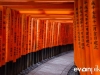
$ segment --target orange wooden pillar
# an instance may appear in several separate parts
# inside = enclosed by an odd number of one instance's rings
[[[62,23],[62,28],[63,26],[62,30],[63,34],[62,32],[62,46],[64,46],[64,42],[65,36],[63,35],[65,35],[64,31],[65,27],[64,28],[64,23]]]
[[[62,44],[62,27],[63,29],[62,23],[59,23],[59,31],[58,32],[59,34],[58,41],[60,47]]]
[[[17,57],[18,59],[18,55],[17,42],[18,42],[17,39],[17,28],[18,30],[17,25],[18,27],[17,23],[18,25],[17,21],[18,22],[17,18],[18,20],[17,16],[18,16],[16,11],[14,9],[14,19],[15,17],[14,21],[15,25],[14,26],[14,57],[15,57],[13,61],[14,61],[15,64],[16,62]]]
[[[27,67],[31,66],[30,65],[30,56],[31,46],[30,42],[31,44],[31,37],[30,30],[31,32],[30,27],[30,16],[26,16],[27,21],[26,22],[26,45],[27,55],[26,53],[27,57]]]
[[[40,44],[41,38],[40,40],[41,33],[40,35],[41,28],[41,24],[39,23],[41,23],[40,19],[37,19],[36,22],[36,63],[40,61],[39,60],[38,55],[40,54],[38,54],[41,47]]]
[[[37,46],[38,50],[41,50],[43,47],[43,38],[42,40],[43,36],[43,29],[42,31],[43,27],[43,20],[38,19],[37,22],[37,40],[38,46],[37,44],[38,48]]]
[[[6,19],[2,18],[6,16],[6,7],[2,7],[2,6],[0,6],[0,15],[2,16],[0,18],[1,21],[0,21],[1,27],[0,28],[1,28],[1,36],[0,36],[0,39],[1,39],[1,51],[0,52],[1,53],[1,57],[0,58],[1,58],[1,64],[0,64],[0,68],[2,66],[5,64],[5,61],[6,59],[5,59],[6,57],[5,57],[2,55],[3,53],[6,55],[5,53],[6,53],[6,37],[5,37],[5,34],[6,34],[6,29],[4,29],[4,26],[6,28],[6,24],[5,23],[6,22]],[[4,11],[4,8],[5,8],[5,11]],[[3,32],[5,32],[3,33]],[[4,23],[3,23],[4,22]],[[4,59],[3,58],[4,58]],[[0,73],[1,73],[1,72]]]
[[[40,57],[43,53],[42,54],[43,44],[43,34],[44,24],[44,20],[40,19],[39,20],[39,24],[38,29],[39,27],[38,31],[39,29],[39,38],[38,36],[39,40],[38,44],[39,48],[39,53],[38,51],[39,54],[38,55],[39,63],[42,59],[42,57]]]
[[[51,47],[53,47],[53,22],[51,20]]]
[[[57,24],[58,23],[54,22],[54,48],[56,46],[57,34]]]
[[[13,49],[14,49],[12,42],[13,43],[13,37],[10,37],[14,35],[11,35],[11,33],[13,33],[13,31],[12,31],[12,26],[11,26],[12,24],[11,24],[12,23],[12,20],[11,20],[11,9],[8,8],[6,9],[6,16],[5,19],[6,19],[6,23],[5,24],[6,24],[6,28],[5,29],[6,29],[6,35],[5,38],[6,38],[6,52],[8,53],[6,54],[7,62],[6,62],[6,74],[8,74],[8,75],[10,74],[10,75],[12,75],[11,72],[9,69],[11,69],[12,71]],[[13,48],[13,49],[12,48]],[[9,73],[9,74],[8,73]]]
[[[21,46],[22,48],[22,38],[21,40],[22,34],[21,36],[22,32],[21,33],[22,27],[21,28],[22,23],[22,19],[21,21],[22,16],[23,15],[19,14],[19,57],[20,59],[22,55],[21,50],[22,52]]]
[[[73,22],[73,40],[74,40],[74,63],[75,65],[79,65],[77,64],[77,48],[76,48],[76,43],[77,41],[76,41],[76,36],[78,36],[76,35],[76,14],[75,13],[77,13],[75,12],[75,6],[74,6],[74,18],[73,19],[74,22]],[[75,4],[74,4],[75,5]]]
[[[43,29],[44,25],[44,20],[40,20],[40,34],[39,39],[40,37],[40,44],[39,42],[40,46],[40,50],[44,49],[43,48],[43,31],[44,27]]]
[[[59,23],[57,22],[57,28],[56,28],[56,47],[58,46],[58,26],[59,26]],[[58,48],[57,48],[58,49]],[[58,50],[57,50],[58,51]]]
[[[83,16],[84,18],[83,13],[83,0],[78,0],[78,9],[79,23],[79,29],[80,33],[79,31],[80,35],[80,45],[81,59],[81,68],[85,68],[86,66],[86,60],[84,59],[86,59],[85,55],[86,57],[85,52],[85,48],[84,43],[85,45],[84,40],[85,42],[84,35],[84,29]],[[86,75],[86,72],[82,72],[82,75]]]
[[[35,40],[34,45],[35,43],[35,48],[34,52],[36,52],[37,44],[37,19],[33,20],[35,21],[34,28],[34,42]]]
[[[13,56],[13,62],[16,62],[16,45],[15,47],[16,39],[16,34],[15,29],[16,31],[15,26],[15,12],[16,11],[12,10],[13,18],[13,44],[14,42],[13,47],[14,51],[13,49],[13,54],[14,58]]]
[[[20,42],[20,15],[19,11],[15,11],[16,13],[16,19],[17,17],[16,24],[16,30],[17,28],[16,32],[17,30],[16,35],[17,36],[16,39],[17,42],[16,45],[17,43],[16,48],[17,46],[16,50],[17,52],[15,53],[17,53],[16,66],[16,71],[17,75],[20,71],[19,72],[20,69],[17,65],[21,66],[19,65],[20,63],[19,64],[20,54],[20,45],[21,47]]]
[[[22,71],[22,14],[19,13],[19,66],[21,66],[19,69],[18,67],[18,72],[21,72]]]
[[[90,51],[91,55],[91,65],[94,69],[95,68],[98,66],[99,70],[100,70],[100,49],[99,51],[100,47],[99,44],[100,46],[100,24],[99,26],[100,22],[99,20],[100,16],[100,7],[99,9],[100,1],[98,0],[88,0],[88,6],[89,12],[88,13],[89,19],[88,23],[89,21],[89,25],[91,29],[90,28],[91,36],[91,47]],[[99,71],[95,70],[94,71],[93,75],[100,75],[100,71]]]
[[[47,30],[47,46],[48,44],[47,48],[51,47],[50,46],[50,21],[48,19]]]
[[[67,42],[67,35],[68,37],[67,30],[67,23],[65,23],[65,45],[69,44]],[[72,36],[71,38],[73,38]]]
[[[65,23],[63,23],[63,37],[64,35],[63,40],[63,47],[65,44],[65,35],[66,37],[65,32]]]
[[[33,25],[33,21],[31,16],[29,16],[30,20],[29,24],[30,28],[29,31],[30,39],[29,43],[30,49],[30,62],[29,66],[33,65],[32,64],[33,59],[31,58],[33,57],[32,54],[33,51],[32,46],[33,41],[32,43],[32,41],[33,37],[32,39],[33,32],[32,34]]]
[[[89,19],[88,12],[89,12],[88,5],[88,0],[83,0],[83,14],[84,18],[83,16],[84,28],[84,36],[85,42],[84,40],[85,44],[84,43],[85,47],[85,53],[86,57],[85,55],[86,59],[86,68],[90,68],[91,66],[90,54],[92,54],[90,51],[91,46],[90,48],[90,41],[92,40],[89,39],[90,37],[89,33],[92,33],[88,30],[90,29],[89,23]],[[90,75],[92,73],[89,71],[88,70],[87,75]]]
[[[33,20],[31,16],[30,17],[30,49],[31,55],[33,51],[32,47],[33,45],[33,41],[32,43],[33,39],[32,41],[33,37]],[[32,59],[31,58],[31,60],[32,60]]]
[[[32,22],[31,23],[31,28],[32,26],[31,33],[31,43],[32,55],[32,59],[31,60],[32,64],[31,65],[35,64],[34,63],[34,54],[35,46],[34,42],[35,44],[34,35],[34,26],[35,22],[33,17],[31,17]]]
[[[26,61],[25,63],[26,59],[26,39],[27,41],[26,37],[25,32],[26,34],[26,23],[24,22],[26,22],[25,18],[26,20],[26,15],[24,14],[22,14],[22,22],[21,26],[22,28],[21,33],[22,31],[22,49],[21,47],[22,51],[21,50],[22,54],[22,61],[23,65],[22,63],[22,69],[25,69],[26,65]]]
[[[57,21],[57,36],[56,40],[57,38],[56,42],[56,46],[59,46],[58,42],[59,36],[59,23]]]
[[[40,28],[41,23],[40,25],[40,19],[37,19],[37,39],[36,37],[37,41],[37,51],[41,50],[40,49],[40,45],[39,47],[40,43],[40,37],[41,33],[40,35],[40,30],[41,26]]]
[[[78,45],[77,44],[78,40],[77,37],[78,39],[77,34],[77,21],[78,9],[78,4],[77,0],[75,0],[74,7],[74,27],[73,25],[74,29],[73,27],[74,31],[73,29],[74,35],[74,61],[76,66],[78,67],[79,66],[78,61],[78,57],[77,59],[78,54],[77,56],[78,52]]]
[[[39,45],[38,47],[39,37],[39,20],[37,18],[36,27],[36,51],[38,51]]]
[[[87,39],[84,39],[85,34],[84,27],[84,22],[83,17],[84,19],[83,12],[83,0],[79,0],[78,3],[78,7],[79,11],[78,9],[79,15],[78,13],[79,17],[79,24],[80,38],[80,45],[81,49],[80,47],[81,55],[81,61],[82,65],[81,68],[85,68],[86,66],[86,56],[85,51],[86,53],[85,44],[85,40]],[[82,71],[82,75],[87,75],[85,74],[87,73]]]
[[[48,22],[49,23],[47,19],[46,23],[45,32],[45,42],[44,46],[46,49],[48,44],[47,43],[47,34],[48,30],[47,32],[48,28],[47,30],[48,26]]]
[[[6,25],[8,25],[8,29],[7,29],[8,31],[7,32],[8,32],[8,36],[9,38],[8,38],[8,49],[7,49],[7,52],[9,52],[9,56],[7,55],[7,59],[9,57],[9,61],[10,63],[9,63],[6,65],[6,70],[8,70],[8,72],[6,74],[9,73],[10,75],[13,75],[11,74],[12,71],[9,70],[10,69],[14,71],[14,69],[12,69],[13,66],[12,65],[11,61],[13,62],[14,60],[16,60],[16,55],[14,55],[14,51],[16,51],[16,50],[14,50],[15,49],[14,46],[15,46],[15,37],[14,37],[14,30],[15,30],[15,12],[17,11],[10,9],[7,10],[7,14],[9,14],[9,16],[6,18],[7,19],[7,24]],[[9,68],[9,64],[10,64],[10,68]],[[16,54],[16,52],[15,53]],[[9,12],[9,13],[8,12]],[[17,14],[16,15],[17,15]],[[13,20],[12,20],[13,19]],[[10,52],[9,51],[10,51]]]
[[[65,40],[66,45],[68,45],[68,24],[66,22],[65,29],[65,33],[66,37],[65,35],[66,41]],[[67,47],[67,48],[68,48],[69,47]]]
[[[18,56],[18,60],[19,62],[20,55],[19,51],[20,51],[19,47],[20,48],[19,42],[20,44],[20,38],[19,40],[20,36],[20,29],[19,18],[20,14],[17,10],[17,19],[18,19],[17,23],[18,21],[17,26],[18,26],[17,33],[18,33],[17,38],[18,39],[17,42],[18,40],[17,47],[18,45],[17,49],[18,51],[17,50]],[[18,64],[19,64],[19,63],[18,62]]]
[[[62,42],[63,42],[62,38],[63,36],[62,32],[63,30],[63,26],[61,22],[61,24],[60,35],[60,44],[62,47]]]
[[[18,11],[14,11],[16,12],[16,25],[15,23],[16,27],[16,43],[17,41],[16,46],[16,54],[17,58],[16,59],[18,63],[19,55],[19,12]]]
[[[73,25],[74,24],[70,23],[70,29],[71,41],[70,39],[72,45],[73,43]]]
[[[60,23],[58,23],[58,30],[57,41],[57,45],[60,46],[59,42],[60,32]]]
[[[81,65],[82,61],[81,63],[81,57],[80,44],[80,36],[79,23],[79,17],[78,13],[79,15],[78,9],[79,11],[78,6],[79,8],[78,4],[78,0],[75,0],[75,12],[76,16],[75,14],[76,19],[75,17],[76,21],[76,48],[74,48],[78,51],[75,51],[79,54],[76,54],[77,61],[76,62],[76,66],[79,68],[83,67]]]
[[[66,24],[66,36],[67,40],[66,43],[69,44],[69,37],[70,39],[69,34],[69,26],[70,25]]]
[[[24,40],[25,44],[24,45],[25,49],[25,53],[26,59],[25,57],[27,64],[27,68],[29,64],[28,61],[29,63],[29,57],[30,49],[29,42],[30,38],[29,31],[30,27],[29,29],[30,24],[29,21],[30,21],[29,16],[25,14],[24,21],[25,30],[24,33],[25,31],[24,35],[25,33],[24,37],[25,35]]]
[[[33,54],[34,47],[34,45],[33,40],[34,40],[33,33],[34,35],[33,28],[34,20],[31,16],[31,51]],[[33,59],[32,58],[32,60],[33,60]]]
[[[21,18],[22,24],[21,22],[22,31],[21,29],[22,35],[21,40],[22,38],[22,49],[21,47],[22,51],[21,52],[23,57],[25,53],[24,44],[24,14],[22,14],[22,20]]]
[[[50,48],[54,47],[52,45],[52,23],[53,22],[49,21],[50,29]]]
[[[2,51],[2,32],[3,22],[2,24],[3,18],[2,19],[3,14],[1,8],[0,6],[0,69],[2,65],[2,57],[1,59]],[[0,70],[1,71],[1,68]],[[0,73],[1,73],[2,72],[0,72]]]
[[[76,42],[77,42],[76,39],[76,35],[77,37],[76,32],[76,2],[75,0],[74,7],[74,12],[73,25],[73,38],[74,42],[73,40],[74,44],[73,46],[74,48],[74,61],[75,65],[78,65],[77,60],[77,50],[76,45],[77,47]]]
[[[12,26],[11,22],[12,23],[11,13],[11,9],[8,8],[8,12],[7,13],[9,14],[8,19],[9,22],[8,23],[9,27],[8,25],[8,33],[9,37],[8,42],[8,47],[10,48],[8,48],[10,52],[9,55],[10,59],[8,60],[11,62],[13,58],[13,48],[12,50],[13,46],[12,42],[13,38],[12,40],[13,37],[10,36],[14,36],[10,34],[13,33],[12,28],[13,30]]]
[[[10,62],[11,57],[10,54],[10,50],[11,46],[9,46],[11,42],[11,40],[9,36],[10,36],[10,29],[11,21],[10,23],[11,19],[10,16],[11,18],[11,13],[10,9],[4,6],[0,6],[1,16],[1,28],[2,28],[1,32],[1,36],[2,40],[0,41],[2,41],[1,46],[2,46],[1,51],[1,55],[0,59],[1,57],[1,62],[2,70],[1,74],[4,75],[5,73],[4,74],[5,70],[6,64]],[[7,71],[8,73],[8,69],[6,69]],[[12,52],[11,53],[12,55]],[[8,67],[7,66],[7,68],[8,68]]]
[[[65,36],[66,34],[65,39],[65,45],[69,44],[67,42],[67,35],[68,37],[67,30],[67,24],[65,24]]]
[[[3,64],[2,59],[2,48],[7,49],[6,48],[6,44],[5,41],[6,41],[4,37],[3,39],[5,32],[3,35],[2,31],[3,33],[3,29],[5,31],[7,30],[2,28],[6,26],[3,24],[3,20],[4,21],[6,20],[2,17],[6,16],[4,14],[6,13],[3,13],[3,9],[1,5],[0,8],[0,72],[2,75],[2,68]],[[4,46],[2,47],[2,45],[4,42]],[[3,40],[4,40],[4,41],[3,42]],[[4,60],[3,59],[3,61],[4,61]]]
[[[54,21],[52,21],[52,56],[54,56]]]
[[[44,20],[43,29],[43,50],[45,48],[46,42],[46,20]]]
[[[33,18],[32,17],[33,21],[33,39],[32,37],[33,41],[33,64],[36,64],[36,57],[35,57],[37,50],[37,19]]]
[[[60,33],[61,31],[61,36],[60,40],[62,41],[60,41],[61,47],[63,44],[63,38],[62,40],[63,36],[63,32],[62,34],[63,30],[63,26],[61,22],[61,29]]]
[[[25,47],[26,42],[25,44],[26,39],[24,38],[26,38],[25,33],[25,25],[26,27],[25,22],[25,15],[24,13],[22,17],[22,21],[23,33],[23,49],[22,53],[23,51],[23,56],[26,55],[26,45]]]
[[[57,38],[58,34],[58,22],[55,22],[55,26],[54,29],[55,27],[54,31],[55,37],[54,43],[55,41],[55,55],[59,54],[58,53],[58,49],[57,45],[58,47],[57,40],[58,36]]]
[[[47,42],[48,46],[46,52],[47,50],[47,58],[51,57],[50,56],[50,49],[52,48],[51,39],[51,32],[52,32],[51,28],[51,24],[50,20],[48,20],[47,33]]]
[[[23,61],[24,63],[23,59],[24,53],[23,55],[24,50],[23,52],[24,49],[23,44],[23,14],[20,14],[19,22],[20,30],[20,44],[19,42],[20,47],[19,51],[20,59],[20,65],[18,65],[22,67],[18,70],[21,71],[23,70],[23,64],[24,66]]]
[[[59,33],[58,38],[58,43],[59,49],[59,53],[61,53],[61,47],[60,43],[61,31],[61,23],[59,23],[59,28],[58,26],[59,30],[58,28],[58,35]]]
[[[27,51],[28,49],[28,54],[30,54],[31,50],[31,22],[30,24],[31,20],[30,16],[27,16],[27,22],[28,32],[28,36],[27,34],[28,38],[27,37],[28,41],[28,48]]]
[[[24,68],[28,68],[30,65],[30,18],[27,14],[25,17],[25,46],[26,54],[25,57],[26,55],[25,61],[26,59],[26,67]]]
[[[33,16],[32,18],[32,33],[31,31],[32,35],[32,38],[31,36],[32,42],[32,52],[34,53],[35,48],[34,43],[34,26],[35,22]]]
[[[35,21],[34,18],[32,17],[32,51],[34,53],[35,52],[35,35],[34,34],[35,34],[35,26],[34,26],[35,25]],[[34,54],[33,55],[34,55]]]

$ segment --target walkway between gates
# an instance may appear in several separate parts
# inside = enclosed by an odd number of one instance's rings
[[[71,52],[69,52],[63,55],[50,60],[36,68],[26,75],[67,75],[67,74],[70,69],[74,64],[74,54],[71,50]]]

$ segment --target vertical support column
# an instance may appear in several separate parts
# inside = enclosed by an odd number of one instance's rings
[[[50,42],[50,21],[48,19],[48,23],[47,32],[47,44],[48,44],[47,48],[46,52],[47,50],[47,55],[46,53],[47,57],[47,60],[49,58],[49,54]]]
[[[77,60],[77,46],[76,48],[77,44],[77,42],[76,44],[77,40],[76,35],[77,37],[76,33],[77,35],[76,30],[76,17],[77,19],[76,14],[76,5],[75,7],[76,3],[75,1],[74,8],[74,16],[73,21],[74,19],[73,26],[73,34],[74,46],[74,61],[75,65],[78,65]]]
[[[13,11],[14,17],[15,18],[13,24],[14,22],[14,57],[13,61],[14,65],[13,68],[15,72],[13,73],[16,74],[16,64],[17,54],[16,49],[17,49],[16,45],[17,41],[16,38],[17,40],[17,34],[16,36],[17,31],[16,28],[16,24],[15,24],[17,21],[16,15],[16,11]]]
[[[18,74],[18,69],[19,71],[18,67],[19,69],[18,65],[19,67],[19,12],[18,11],[14,11],[16,12],[17,23],[16,21],[16,30],[17,28],[16,32],[17,30],[16,35],[17,35],[16,40],[17,41],[16,45],[17,49],[16,47],[17,54],[16,65],[16,74]],[[11,59],[10,58],[10,60],[11,60]]]
[[[59,53],[59,46],[58,42],[59,36],[59,22],[57,22],[57,43],[56,41],[57,45],[56,43],[57,51],[57,56]]]
[[[6,39],[6,44],[7,50],[6,48],[7,55],[6,53],[8,61],[6,65],[6,72],[7,70],[6,74],[11,75],[10,73],[11,65],[12,55],[11,44],[11,40],[10,35],[11,37],[11,31],[10,33],[11,29],[11,12],[9,8],[8,7],[6,11],[4,8],[4,12],[6,12],[6,17],[7,15],[6,20],[7,23],[5,23],[7,28],[5,29],[7,29],[6,34],[7,34]]]
[[[38,56],[39,44],[39,19],[37,19],[36,28],[36,63],[38,63]]]
[[[89,33],[92,33],[88,30],[90,29],[89,23],[89,19],[88,12],[89,12],[88,5],[88,0],[83,0],[83,14],[84,18],[83,16],[84,28],[84,36],[85,42],[84,46],[85,44],[85,48],[86,62],[86,68],[90,68],[91,66],[90,62],[91,64],[90,60],[91,62],[90,57],[90,53],[91,55],[90,50],[90,38],[89,40],[90,36]],[[89,72],[88,70],[87,75],[90,75],[90,71]]]
[[[33,50],[34,46],[34,42],[33,44],[34,39],[33,34],[34,33],[33,30],[33,23],[34,25],[33,21],[34,23],[32,16],[31,19],[31,66],[33,66],[33,59],[34,61],[33,56],[33,52],[34,48]]]
[[[60,31],[60,23],[58,23],[58,33],[57,40],[58,50],[58,54],[60,54],[60,47],[59,43]]]
[[[82,63],[81,68],[87,67],[86,66],[86,62],[85,64],[86,60],[84,59],[86,59],[85,55],[85,51],[84,40],[84,29],[83,16],[83,0],[78,0],[78,9],[79,23],[79,29],[80,33],[79,31],[80,35],[80,45],[81,59],[81,65]],[[86,72],[82,72],[82,75],[86,75]]]
[[[35,40],[34,36],[34,32],[35,26],[34,28],[35,22],[33,17],[32,19],[32,25],[31,23],[32,27],[32,31],[31,29],[32,37],[31,35],[32,45],[32,67],[34,67],[34,56],[35,44],[34,45],[35,41],[34,38]]]
[[[75,17],[76,21],[75,19],[76,25],[76,42],[75,46],[77,47],[76,50],[78,51],[75,51],[79,54],[76,54],[76,59],[77,57],[76,62],[77,67],[81,67],[81,57],[80,44],[80,38],[79,25],[79,17],[78,13],[79,15],[78,9],[79,11],[78,6],[78,0],[75,0]]]
[[[28,26],[28,57],[29,55],[28,67],[30,67],[31,57],[31,17],[30,16],[26,17],[28,18],[28,24],[27,22]]]
[[[37,19],[34,19],[34,64],[36,64],[36,59],[37,61],[36,54],[37,42]]]
[[[54,22],[50,21],[51,29],[51,57],[53,57],[53,23]]]
[[[22,63],[24,63],[24,50],[25,52],[24,47],[24,15],[22,13],[22,15],[21,22],[22,20],[21,27],[22,27],[21,30],[22,34],[21,32],[22,38],[21,36],[22,46],[21,44],[22,48],[21,46],[22,52],[21,50],[22,56]],[[24,69],[24,65],[26,64],[22,64],[22,71]]]
[[[25,68],[24,68],[25,70],[28,66],[28,62],[29,58],[28,53],[28,24],[27,15],[24,15],[24,44],[25,54],[24,58],[25,64]]]
[[[21,28],[22,24],[22,20],[20,19],[22,19],[22,15],[20,13],[19,16],[19,25],[20,29],[19,27],[20,30],[19,34],[20,32],[19,37],[19,41],[20,39],[19,46],[19,52],[20,56],[19,61],[19,66],[21,66],[20,68],[19,69],[19,74],[22,70],[22,65],[21,65],[22,61],[22,38],[21,40],[22,36],[22,26]]]
[[[54,57],[54,22],[52,20],[52,52],[53,56],[51,57]]]
[[[32,35],[32,27],[33,23],[31,15],[30,18],[30,66],[32,66],[32,38],[33,40]]]
[[[90,49],[91,57],[91,64],[92,68],[94,68],[98,66],[100,69],[100,50],[99,50],[100,48],[99,44],[100,46],[100,24],[99,26],[100,22],[99,20],[100,16],[100,8],[99,7],[100,3],[99,5],[100,1],[98,0],[89,0],[88,5],[89,11],[88,16],[89,14],[89,21],[88,21],[91,28],[90,30],[91,34],[91,51]],[[95,75],[100,75],[100,72],[95,70],[93,71],[96,71],[92,74]]]
[[[0,11],[0,75],[1,73],[1,68],[2,64],[1,61],[1,57],[2,45],[2,25],[3,27],[2,20],[2,14],[3,16],[1,9]]]
[[[6,51],[6,43],[5,42],[6,41],[5,38],[3,38],[3,37],[5,33],[3,34],[2,35],[3,30],[6,31],[6,30],[2,28],[6,26],[4,24],[3,26],[3,21],[5,21],[3,17],[6,16],[4,14],[6,13],[3,13],[3,9],[1,5],[0,8],[0,74],[4,75],[2,71],[3,67],[2,69],[2,63],[3,65],[2,60],[2,50],[3,46]],[[4,43],[4,47],[2,44]],[[4,39],[5,41],[3,41]]]

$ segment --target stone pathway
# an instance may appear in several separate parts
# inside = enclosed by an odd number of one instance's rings
[[[36,68],[26,75],[67,75],[67,74],[70,69],[74,64],[74,53],[72,52],[68,52],[68,53],[58,57],[50,60]]]

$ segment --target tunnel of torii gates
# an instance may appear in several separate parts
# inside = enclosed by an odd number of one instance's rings
[[[74,50],[74,64],[75,64],[77,68],[82,68],[83,70],[79,71],[80,75],[100,75],[100,50],[99,52],[100,46],[100,20],[100,0],[62,0],[64,1],[56,0],[55,2],[48,0],[44,0],[42,3],[42,0],[34,0],[36,1],[28,0],[23,1],[17,0],[3,0],[5,1],[0,0],[0,75],[17,75],[28,68],[33,66],[38,63],[46,59],[48,59],[59,54],[70,50]],[[92,69],[87,69],[87,68],[91,68]]]

